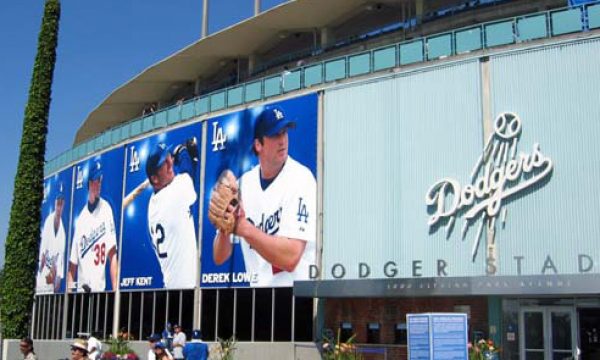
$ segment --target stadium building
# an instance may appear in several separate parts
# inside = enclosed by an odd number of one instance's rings
[[[600,199],[595,179],[600,177],[600,159],[596,152],[600,128],[599,86],[600,82],[600,2],[554,0],[445,0],[291,0],[261,13],[259,0],[255,1],[256,15],[196,42],[153,65],[112,92],[84,119],[71,148],[47,163],[39,272],[31,329],[38,353],[61,356],[68,342],[80,332],[96,332],[102,338],[127,332],[139,354],[146,354],[145,338],[178,322],[187,332],[200,327],[207,342],[236,335],[239,358],[316,359],[324,336],[339,333],[343,340],[355,334],[359,350],[367,359],[407,359],[407,314],[441,312],[467,313],[469,341],[492,338],[501,349],[501,359],[594,359],[600,355]],[[289,264],[242,234],[221,240],[207,214],[211,197],[223,169],[230,169],[240,182],[245,216],[266,236],[302,245],[300,254]],[[299,165],[294,182],[277,188],[282,201],[261,216],[245,188],[252,170],[265,174],[262,135],[274,136],[287,128],[285,151]],[[161,188],[158,171],[170,161],[174,160],[174,181]],[[275,200],[268,194],[283,174],[262,185],[262,206]],[[4,348],[4,359],[16,357],[18,341]],[[44,239],[46,226],[54,224],[53,241]],[[60,276],[48,277],[53,265]]]

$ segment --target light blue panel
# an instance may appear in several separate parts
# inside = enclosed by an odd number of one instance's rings
[[[324,107],[324,189],[323,264],[322,273],[325,278],[331,278],[331,266],[336,263],[344,264],[347,274],[345,279],[358,278],[358,262],[365,262],[371,267],[371,278],[384,278],[383,267],[386,262],[393,261],[397,264],[398,277],[412,277],[412,261],[422,261],[422,276],[435,276],[437,272],[437,259],[444,259],[448,264],[448,276],[480,275],[484,273],[484,256],[478,257],[474,263],[470,259],[473,235],[472,229],[463,241],[460,236],[461,219],[447,240],[444,228],[431,232],[428,224],[429,214],[425,200],[429,188],[440,179],[450,177],[466,182],[483,146],[481,114],[479,64],[476,60],[464,63],[429,69],[392,78],[326,91]]]
[[[225,108],[225,91],[220,91],[220,92],[210,95],[210,112],[220,110]]]
[[[413,42],[401,44],[400,47],[400,64],[403,65],[424,61],[423,48],[423,40],[418,40]]]
[[[365,74],[370,72],[370,53],[364,53],[359,55],[349,56],[349,76],[355,76]]]
[[[154,113],[154,121],[153,128],[163,127],[167,125],[167,123],[172,123],[176,122],[175,118],[175,114],[172,114],[173,108],[168,109],[164,110]],[[144,131],[150,131],[145,129],[147,128],[145,127],[144,127]]]
[[[392,46],[383,49],[373,50],[373,71],[378,71],[384,69],[391,68],[396,66],[396,46]]]
[[[262,82],[260,81],[255,81],[257,82],[250,83],[245,85],[245,102],[249,102],[258,100],[262,98]]]
[[[285,92],[287,92],[296,90],[300,89],[301,85],[301,70],[297,70],[287,73],[282,74],[282,79],[284,91]]]
[[[102,134],[99,134],[99,135],[95,137],[94,142],[94,150],[97,151],[103,148],[102,140],[103,140]],[[62,154],[64,155],[64,153]],[[63,157],[64,160],[64,156]]]
[[[129,125],[130,129],[129,130],[129,134],[131,137],[136,136],[143,132],[142,125],[142,119],[131,122]],[[150,124],[152,123],[150,122],[149,122]]]
[[[193,117],[196,116],[195,111],[195,105],[194,101],[187,101],[182,105],[181,114],[181,118],[184,119],[188,119]]]
[[[147,116],[143,118],[142,117],[141,124],[142,122],[141,130],[142,132],[146,132],[150,131],[155,128],[154,127],[154,117],[159,115],[163,116],[166,114],[162,111],[161,111],[151,115]]]
[[[243,103],[243,86],[237,86],[239,87],[232,88],[227,90],[227,99],[228,103],[227,106],[229,107],[239,105]]]
[[[517,32],[519,41],[526,41],[535,39],[544,38],[548,36],[546,17],[546,14],[537,15],[528,17],[520,18],[517,21]]]
[[[554,12],[551,13],[552,35],[558,35],[582,31],[583,27],[581,16],[581,9],[579,8],[572,9]]]
[[[333,60],[325,63],[325,81],[328,82],[337,80],[342,79],[346,77],[346,61],[345,57],[340,59]]]
[[[73,154],[72,149],[70,149],[64,152],[65,157],[65,161],[67,164],[73,161],[72,154]],[[109,134],[110,136],[110,133]]]
[[[121,129],[119,126],[118,128],[114,128],[111,132],[111,144],[115,144],[119,143],[121,139],[120,140]]]
[[[305,79],[304,78],[305,87],[309,87],[313,85],[322,83],[323,81],[323,65],[321,64],[316,64],[318,65],[309,66],[304,69],[304,73]]]
[[[281,80],[280,76],[276,76],[264,80],[264,91],[265,97],[269,97],[281,94]]]
[[[455,33],[456,49],[456,53],[459,54],[481,49],[482,43],[481,36],[482,32],[480,26],[475,28],[467,29],[458,31]]]
[[[205,114],[209,112],[209,96],[205,96],[200,98],[195,101],[195,106],[196,114],[201,115]]]
[[[488,24],[484,26],[485,32],[486,41],[485,43],[486,47],[490,47],[502,45],[511,44],[515,41],[513,25],[513,20],[498,23]]]
[[[437,59],[441,57],[446,57],[452,55],[452,34],[445,34],[443,35],[427,38],[427,54],[428,60]]]
[[[600,28],[600,4],[596,4],[596,5],[589,6],[587,7],[588,17],[588,24],[590,29],[593,29]]]
[[[129,138],[131,133],[131,124],[126,124],[121,127],[120,138],[121,141],[125,140]]]
[[[181,115],[182,105],[178,105],[168,108],[170,109],[165,110],[167,123],[169,124],[173,124],[179,122],[181,119]],[[155,127],[159,127],[166,126],[166,125],[159,121],[158,113],[155,119]]]
[[[91,154],[95,152],[95,143],[94,138],[92,138],[85,143],[85,151],[86,155],[89,154]]]
[[[77,158],[82,158],[87,154],[86,151],[86,143],[83,143],[78,146]]]
[[[111,131],[109,130],[105,132],[104,132],[102,136],[102,147],[105,148],[111,145]],[[69,161],[70,161],[70,159],[66,159]]]
[[[598,242],[600,238],[600,194],[597,180],[600,176],[600,157],[597,150],[600,131],[600,108],[598,98],[600,41],[592,40],[490,58],[493,100],[492,110],[495,115],[503,111],[512,111],[519,115],[522,123],[522,133],[518,143],[518,153],[531,154],[534,143],[538,143],[542,153],[553,161],[554,169],[550,178],[528,191],[523,192],[505,203],[507,213],[505,225],[496,231],[496,241],[500,258],[500,273],[511,275],[517,273],[517,262],[513,256],[521,256],[522,274],[540,274],[548,255],[560,273],[577,273],[578,254],[590,255],[594,262],[593,273],[600,272],[600,255]]]

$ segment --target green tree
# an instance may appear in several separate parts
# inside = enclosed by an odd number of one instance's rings
[[[27,335],[31,314],[35,284],[35,277],[41,216],[40,207],[43,195],[43,176],[49,108],[51,99],[51,88],[56,57],[60,11],[60,0],[46,0],[43,18],[38,40],[38,47],[29,92],[29,97],[24,116],[23,128],[17,172],[15,178],[13,201],[11,208],[5,255],[4,277],[0,292],[0,315],[3,325],[3,338],[19,338]]]

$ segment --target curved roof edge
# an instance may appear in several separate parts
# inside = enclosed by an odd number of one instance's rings
[[[140,116],[144,106],[150,103],[167,101],[177,94],[178,83],[191,84],[197,79],[212,75],[219,70],[220,64],[223,60],[250,56],[271,43],[281,40],[278,33],[323,28],[344,20],[356,13],[357,9],[366,8],[373,0],[293,0],[281,4],[197,41],[147,68],[112,92],[94,109],[89,114],[76,133],[74,146],[110,128]],[[393,2],[397,4],[399,0],[379,0],[378,3]],[[401,0],[400,2],[410,3],[416,0]]]

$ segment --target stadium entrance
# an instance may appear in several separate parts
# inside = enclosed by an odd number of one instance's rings
[[[576,313],[574,307],[570,306],[535,306],[533,307],[524,307],[520,309],[519,329],[521,344],[520,354],[522,359],[562,359],[571,358],[576,355]]]

